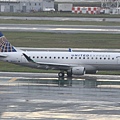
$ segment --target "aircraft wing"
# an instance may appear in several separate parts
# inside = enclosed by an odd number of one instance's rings
[[[60,64],[56,63],[52,63],[40,62],[35,62],[40,65],[45,65],[49,67],[57,68],[66,70],[70,68],[70,65],[68,64],[62,64],[58,63]]]
[[[33,64],[40,66],[45,66],[43,67],[50,69],[48,68],[55,69],[62,69],[67,70],[73,65],[65,64],[55,63],[41,62],[36,62],[33,60],[28,56],[24,53],[23,54],[28,61]]]

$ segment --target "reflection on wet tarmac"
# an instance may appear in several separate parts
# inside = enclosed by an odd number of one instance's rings
[[[86,80],[77,78],[40,78],[32,79],[24,78],[26,79],[20,78],[0,78],[0,119],[5,120],[34,120],[32,119],[39,120],[92,120],[108,120],[106,119],[113,120],[119,120],[120,118],[120,114],[119,116],[120,110],[120,80],[95,79],[91,80],[87,79]]]
[[[31,83],[31,82],[35,84],[35,85],[39,85],[38,84],[42,86],[60,86],[58,87],[62,86],[61,87],[63,86],[76,87],[89,88],[108,87],[120,88],[120,80],[113,80],[103,79],[105,80],[101,79],[92,79],[94,78],[90,79],[86,79],[72,78],[42,78],[38,79],[38,78],[33,80],[33,78],[31,79],[20,79],[22,80],[18,79],[18,80],[22,82],[27,82]],[[14,77],[13,80],[15,79]]]

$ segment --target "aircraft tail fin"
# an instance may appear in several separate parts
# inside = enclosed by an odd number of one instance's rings
[[[15,47],[10,44],[10,43],[2,33],[1,31],[0,33],[0,52],[17,52],[17,48],[16,50]]]

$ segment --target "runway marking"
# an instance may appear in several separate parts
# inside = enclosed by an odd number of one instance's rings
[[[13,78],[9,80],[9,82],[13,82],[17,80],[19,78]]]

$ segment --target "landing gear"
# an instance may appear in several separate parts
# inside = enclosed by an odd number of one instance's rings
[[[70,69],[71,70],[67,70],[67,77],[72,77],[72,70]]]
[[[64,77],[64,72],[59,72],[58,75],[58,77]]]
[[[72,73],[71,72],[67,72],[67,77],[72,77]]]
[[[65,73],[63,72],[59,72],[58,75],[58,77],[64,77],[65,75]],[[67,72],[67,77],[72,77],[72,72],[68,71]]]

